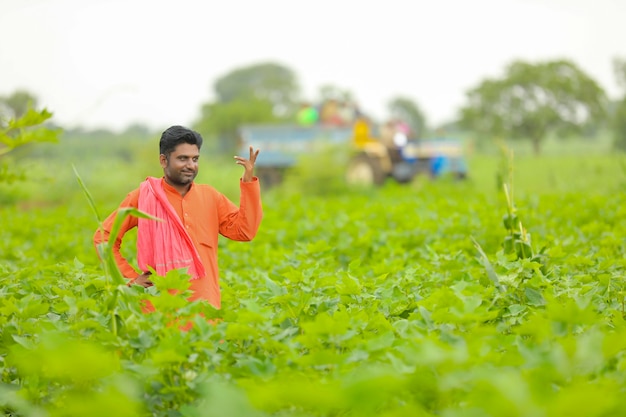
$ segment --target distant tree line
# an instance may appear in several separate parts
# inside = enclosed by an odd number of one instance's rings
[[[542,144],[549,135],[591,135],[600,128],[609,127],[613,133],[615,148],[626,151],[626,59],[614,59],[615,78],[623,91],[623,98],[612,103],[601,86],[571,60],[556,60],[537,62],[515,61],[508,65],[500,77],[484,79],[466,92],[466,102],[459,110],[458,119],[450,123],[485,137],[531,141],[535,153],[540,153]],[[218,78],[213,85],[215,99],[202,105],[193,127],[228,152],[236,147],[238,127],[244,124],[296,123],[296,115],[303,103],[336,100],[357,103],[352,92],[333,85],[320,86],[318,97],[312,100],[303,98],[297,76],[292,69],[275,62],[263,62],[235,69]],[[390,118],[403,120],[418,137],[430,131],[425,114],[417,103],[406,95],[391,98],[387,106]],[[20,117],[38,101],[33,95],[25,91],[18,91],[11,95],[0,99],[0,121]],[[141,126],[133,125],[132,131],[145,133]]]
[[[508,65],[501,77],[485,79],[466,92],[466,103],[459,111],[459,118],[454,122],[457,126],[485,137],[530,140],[536,153],[540,153],[542,144],[548,136],[591,135],[601,128],[610,127],[614,133],[616,149],[626,149],[626,61],[615,59],[615,76],[625,91],[624,98],[616,103],[609,101],[603,87],[570,60],[555,60],[532,63],[523,61],[515,61]],[[216,100],[203,105],[201,114],[195,126],[200,131],[221,138],[225,143],[235,144],[238,126],[245,123],[286,123],[295,121],[295,113],[302,101],[296,75],[287,67],[274,63],[261,63],[237,69],[218,79],[214,85]],[[424,112],[414,100],[406,96],[393,98],[388,104],[390,117],[405,120],[414,132],[423,134],[429,130]],[[335,96],[353,100],[353,94],[335,86],[326,85],[320,88],[319,101]]]

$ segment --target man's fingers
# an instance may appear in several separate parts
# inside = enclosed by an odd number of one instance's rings
[[[257,156],[258,156],[259,152],[258,148],[256,151],[253,148],[253,146],[250,146],[249,149],[250,155],[249,160],[253,162],[255,161]]]
[[[146,288],[154,285],[152,281],[148,278],[149,274],[144,274],[136,278],[135,283],[142,286]]]

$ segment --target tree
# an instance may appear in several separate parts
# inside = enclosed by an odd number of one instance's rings
[[[612,111],[611,123],[614,136],[614,147],[619,150],[626,151],[626,59],[615,58],[613,62],[615,76],[618,84],[622,88],[624,95],[621,100],[617,101],[613,113]]]
[[[533,64],[521,61],[517,61],[508,66],[504,77],[497,79],[486,79],[467,93],[468,104],[461,109],[461,125],[480,133],[496,136],[505,136],[514,139],[531,139],[536,155],[540,153],[541,143],[549,133],[561,135],[582,133],[588,126],[599,123],[605,119],[605,110],[606,94],[596,82],[573,63],[566,60],[558,60]]]
[[[263,63],[237,69],[216,80],[214,87],[217,98],[215,102],[208,102],[202,105],[200,117],[194,124],[194,128],[203,134],[210,136],[220,141],[220,150],[231,152],[238,148],[238,129],[240,125],[248,123],[271,123],[280,120],[289,120],[297,109],[297,99],[299,92],[298,84],[295,75],[290,69],[274,63]]]
[[[30,107],[34,109],[37,105],[37,98],[32,94],[24,90],[18,90],[7,97],[0,97],[0,102],[5,108],[2,115],[4,117],[18,119],[25,115]]]
[[[392,118],[400,119],[409,125],[413,134],[416,138],[424,135],[427,129],[425,116],[416,103],[410,99],[405,97],[397,97],[388,102],[388,110]]]
[[[220,78],[215,82],[214,87],[217,97],[217,103],[229,103],[233,101],[254,100],[264,100],[272,104],[272,111],[276,117],[288,117],[296,112],[299,93],[299,87],[296,75],[290,68],[274,63],[261,63],[237,69]]]

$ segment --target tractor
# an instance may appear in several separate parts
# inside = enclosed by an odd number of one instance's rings
[[[371,134],[372,130],[366,120],[362,119],[355,122],[353,130],[352,145],[354,149],[353,155],[347,166],[346,175],[347,182],[351,184],[382,185],[388,178],[392,178],[399,183],[410,183],[418,174],[427,174],[434,178],[449,173],[460,180],[467,177],[467,165],[463,155],[462,143],[458,140],[441,138],[429,139],[406,139],[403,144],[399,145],[392,140],[390,135],[381,134],[376,137]]]

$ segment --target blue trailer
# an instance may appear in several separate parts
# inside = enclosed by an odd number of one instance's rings
[[[333,146],[338,145],[347,147],[351,146],[352,136],[352,127],[285,125],[244,125],[238,130],[241,143],[241,154],[246,155],[250,145],[261,150],[255,165],[255,171],[265,185],[272,186],[280,183],[288,169],[294,166],[301,155],[311,155],[329,145]]]
[[[273,186],[280,183],[288,169],[294,166],[301,155],[312,155],[330,146],[342,146],[351,151],[349,160],[346,160],[345,178],[350,183],[360,183],[374,185],[382,185],[389,177],[401,183],[408,183],[419,173],[426,173],[432,177],[436,177],[450,173],[458,178],[465,178],[468,174],[461,141],[453,139],[431,139],[409,140],[403,147],[397,147],[383,141],[370,133],[373,131],[365,120],[359,120],[351,127],[342,127],[318,125],[312,126],[288,125],[245,125],[240,128],[239,132],[242,154],[247,154],[250,145],[261,150],[255,168],[257,174],[266,186]]]

